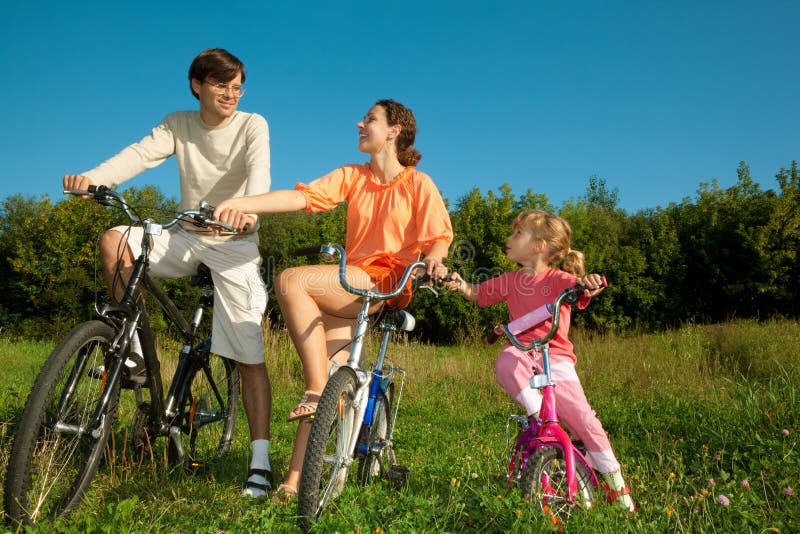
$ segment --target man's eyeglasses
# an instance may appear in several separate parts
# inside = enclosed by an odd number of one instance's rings
[[[205,83],[211,86],[216,94],[221,95],[227,94],[229,90],[234,97],[238,98],[242,97],[245,92],[245,88],[240,85],[230,85],[226,83],[212,80],[205,80],[204,84]]]

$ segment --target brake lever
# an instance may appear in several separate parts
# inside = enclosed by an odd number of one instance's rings
[[[430,290],[437,298],[441,295],[433,286],[438,283],[443,283],[447,282],[452,281],[452,273],[448,271],[448,274],[442,279],[438,281],[436,280],[430,275],[426,273],[421,276],[417,278],[418,283],[418,287]]]

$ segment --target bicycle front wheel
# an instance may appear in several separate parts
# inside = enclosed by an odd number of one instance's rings
[[[9,458],[4,494],[4,505],[7,514],[16,521],[28,525],[66,515],[79,504],[102,459],[104,448],[112,429],[119,400],[119,382],[109,385],[107,373],[95,371],[96,366],[104,365],[107,370],[111,361],[110,349],[115,333],[112,327],[100,321],[89,321],[74,328],[54,349],[37,377],[24,407]],[[99,421],[92,420],[99,402],[107,388],[112,388],[109,400]]]
[[[239,387],[240,379],[236,364],[231,360],[209,352],[210,343],[205,342],[192,356],[192,368],[186,376],[185,383],[179,388],[178,413],[173,424],[180,428],[180,450],[172,436],[169,443],[169,456],[172,461],[186,461],[188,466],[199,467],[216,461],[230,450],[233,439],[238,408]]]
[[[340,494],[344,487],[353,456],[348,444],[353,434],[356,412],[354,404],[357,387],[357,380],[353,372],[347,368],[340,368],[329,380],[320,399],[311,430],[304,458],[301,479],[298,494],[298,512],[301,528],[305,530],[310,527],[311,522],[320,515],[329,502]]]
[[[529,459],[522,476],[522,487],[524,495],[529,498],[531,505],[537,507],[555,523],[565,523],[573,511],[577,507],[587,509],[592,506],[594,495],[592,482],[593,474],[590,467],[586,464],[576,460],[575,467],[577,486],[574,503],[569,501],[569,491],[564,453],[560,447],[548,446],[535,452]]]

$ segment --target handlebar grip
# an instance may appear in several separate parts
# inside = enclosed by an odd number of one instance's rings
[[[322,248],[319,245],[315,246],[298,248],[291,254],[296,257],[305,256],[314,256],[320,254]]]
[[[62,190],[64,194],[79,195],[87,199],[91,197],[95,200],[99,201],[105,199],[109,190],[107,186],[103,185],[92,185],[87,185],[87,189],[83,190],[67,189]]]
[[[492,345],[497,342],[497,341],[502,335],[502,326],[498,325],[487,329],[487,330],[484,336],[484,343],[488,345]]]
[[[580,284],[576,284],[574,287],[574,291],[575,291],[577,295],[582,295],[584,291],[588,290],[589,289],[585,286]],[[608,287],[608,282],[605,276],[601,276],[601,283],[599,287],[606,288]]]

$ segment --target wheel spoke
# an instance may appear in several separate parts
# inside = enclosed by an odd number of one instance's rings
[[[111,431],[118,403],[118,383],[110,393],[99,423],[93,422],[103,396],[103,381],[91,376],[86,370],[107,362],[114,330],[101,321],[91,321],[75,327],[55,348],[39,373],[23,411],[9,458],[4,497],[8,515],[24,524],[34,524],[42,518],[53,518],[63,515],[79,503],[83,493],[91,481],[102,458],[102,453]]]

